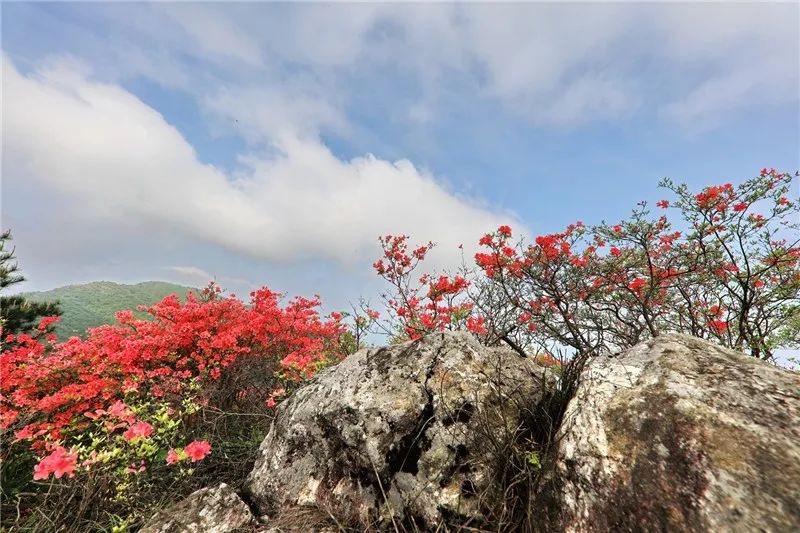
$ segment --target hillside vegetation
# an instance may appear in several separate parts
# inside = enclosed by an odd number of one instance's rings
[[[55,327],[55,332],[62,340],[74,335],[83,336],[88,328],[113,323],[116,311],[134,309],[140,305],[153,305],[172,293],[176,294],[184,301],[187,292],[195,289],[181,285],[157,281],[150,281],[134,284],[122,284],[105,281],[100,281],[85,284],[64,286],[47,291],[26,293],[22,296],[36,302],[60,301],[63,314],[60,321]]]

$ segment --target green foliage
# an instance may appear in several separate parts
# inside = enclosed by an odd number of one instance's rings
[[[527,453],[526,459],[527,463],[537,470],[541,469],[542,466],[541,459],[538,452],[535,449]]]
[[[178,294],[183,301],[187,292],[196,289],[166,282],[149,281],[131,285],[102,281],[85,284],[66,286],[43,292],[34,292],[20,295],[34,302],[47,302],[58,301],[63,311],[62,319],[55,327],[55,332],[62,340],[72,336],[84,336],[87,328],[114,323],[116,311],[134,309],[138,306],[155,304],[170,294]],[[139,317],[144,319],[144,313]]]

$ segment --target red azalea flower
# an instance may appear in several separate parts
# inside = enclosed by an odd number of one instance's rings
[[[472,332],[478,334],[485,334],[487,331],[485,324],[485,317],[468,317],[466,324],[467,329]]]
[[[140,421],[134,424],[127,430],[123,433],[123,437],[127,440],[131,441],[132,440],[139,437],[146,438],[150,436],[153,431],[153,427],[149,423]]]
[[[60,478],[66,474],[70,477],[74,476],[74,473],[76,465],[77,455],[69,452],[61,446],[57,446],[50,454],[42,459],[34,468],[33,480],[39,480],[46,479],[50,474],[54,474],[56,478]]]
[[[712,320],[708,322],[709,328],[718,333],[722,333],[728,329],[728,325],[727,321],[721,320]]]
[[[184,449],[185,453],[188,455],[192,462],[196,462],[201,460],[206,457],[211,450],[211,445],[206,441],[194,441],[186,446]]]
[[[180,458],[178,454],[174,449],[170,449],[166,457],[166,462],[169,464],[174,464],[180,461]]]

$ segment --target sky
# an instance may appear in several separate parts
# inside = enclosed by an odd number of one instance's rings
[[[387,4],[169,3],[2,3],[2,227],[13,230],[19,263],[28,280],[20,290],[37,290],[97,280],[132,282],[156,279],[200,286],[211,278],[239,295],[263,285],[292,294],[321,295],[328,310],[341,309],[361,296],[372,298],[382,286],[371,269],[379,234],[408,234],[417,242],[437,242],[434,266],[460,260],[459,244],[469,253],[483,233],[506,223],[525,236],[553,232],[578,219],[588,223],[623,219],[638,200],[660,200],[658,181],[665,176],[694,187],[747,179],[764,166],[793,171],[800,168],[800,9],[798,3]]]

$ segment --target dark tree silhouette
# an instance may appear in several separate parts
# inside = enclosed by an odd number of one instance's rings
[[[42,317],[51,316],[60,316],[62,312],[57,302],[34,302],[18,295],[2,295],[0,299],[0,322],[4,336],[10,334],[17,334],[30,331],[35,328]],[[12,239],[11,230],[4,230],[0,236],[0,292],[6,291],[10,287],[25,280],[24,276],[19,271],[19,267],[15,259],[15,248],[7,246]]]

